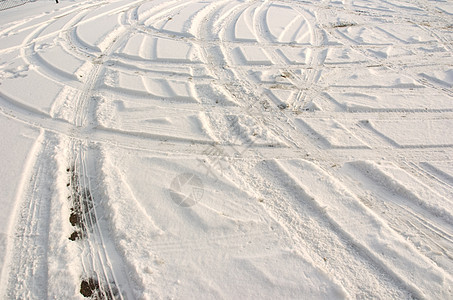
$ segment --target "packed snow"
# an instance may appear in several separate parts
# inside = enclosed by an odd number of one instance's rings
[[[133,0],[38,0],[0,11],[0,176],[0,299],[325,299],[380,298],[453,299],[453,2],[428,0]]]

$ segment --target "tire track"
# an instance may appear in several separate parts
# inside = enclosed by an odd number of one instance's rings
[[[82,281],[80,287],[80,293],[86,297],[88,296],[97,299],[133,299],[127,278],[118,273],[122,267],[121,265],[114,267],[111,258],[113,256],[117,264],[121,260],[111,244],[106,242],[105,235],[105,217],[102,211],[102,205],[99,194],[92,186],[92,178],[97,178],[89,173],[90,165],[95,165],[93,158],[87,157],[93,155],[87,149],[87,145],[79,142],[72,142],[73,152],[76,156],[71,159],[71,167],[67,168],[69,180],[68,185],[70,192],[69,200],[71,204],[71,213],[69,220],[75,229],[69,239],[77,243],[81,246],[82,252],[81,262],[83,267]]]
[[[98,81],[99,75],[102,69],[101,63],[94,63],[80,92],[76,99],[76,109],[73,113],[73,120],[67,120],[80,130],[76,130],[64,122],[55,120],[45,113],[37,112],[25,105],[18,105],[13,101],[3,100],[6,105],[2,107],[2,112],[10,117],[17,118],[16,113],[24,117],[24,122],[36,123],[30,117],[30,111],[38,123],[48,123],[49,132],[62,130],[65,135],[77,135],[77,131],[85,131],[87,135],[83,138],[78,137],[70,142],[74,159],[74,166],[67,169],[73,173],[68,184],[73,190],[70,194],[70,201],[76,204],[71,215],[70,221],[74,225],[83,224],[78,234],[71,236],[73,240],[84,239],[80,242],[83,255],[81,261],[84,271],[80,287],[80,293],[84,296],[89,296],[99,299],[133,299],[132,292],[127,278],[118,272],[124,272],[120,266],[112,267],[111,256],[118,262],[122,260],[115,252],[113,244],[106,240],[106,226],[99,225],[106,222],[99,217],[104,215],[100,209],[99,200],[93,198],[95,194],[92,187],[92,179],[87,161],[87,152],[86,145],[82,147],[83,143],[90,139],[95,120],[92,95]],[[27,209],[24,208],[18,228],[20,238],[15,241],[16,246],[12,256],[13,261],[7,291],[8,296],[12,298],[26,298],[47,299],[47,251],[50,213],[50,204],[48,199],[41,199],[46,196],[52,198],[49,194],[36,194],[28,192],[32,195],[27,195]],[[36,172],[33,176],[31,189],[38,192],[46,188],[50,191],[52,182],[56,182],[57,178],[51,173],[56,162],[45,156],[52,157],[58,143],[58,137],[51,133],[45,133],[46,138],[41,138],[37,141],[45,144],[42,156],[34,166]],[[55,35],[60,35],[74,25],[79,25],[88,20],[81,20],[86,14],[82,12],[73,17],[69,23],[59,31],[41,38],[41,33],[53,23],[45,22],[28,36],[22,44],[21,53],[22,59],[27,63],[34,65],[39,69],[42,65],[39,61],[31,61],[27,58],[35,54],[34,49],[42,39]],[[45,71],[39,74],[52,81],[58,81],[58,77]],[[108,55],[115,47],[118,37],[113,39],[106,51]],[[4,109],[14,108],[13,112]],[[53,124],[59,124],[55,130]],[[77,209],[81,210],[79,214],[75,213]],[[37,127],[45,128],[42,124]],[[124,33],[122,38],[128,37]]]
[[[226,32],[222,30],[219,33],[221,43],[220,44],[221,53],[224,58],[224,61],[231,66],[227,72],[223,69],[224,78],[222,81],[233,97],[238,98],[238,103],[242,103],[242,107],[246,108],[247,115],[256,120],[257,124],[264,125],[264,123],[275,125],[275,119],[279,119],[287,117],[283,112],[269,105],[268,99],[261,99],[266,94],[265,91],[262,87],[259,87],[250,80],[247,72],[241,68],[235,68],[234,57],[230,54],[232,53],[228,43],[222,42],[228,39]],[[282,133],[286,131],[285,129],[276,127],[270,128],[274,135],[284,139],[284,142],[296,147],[298,146],[294,139],[288,137]],[[228,18],[224,17],[224,24],[223,28],[228,28],[228,23],[238,18],[233,15]],[[247,4],[236,7],[235,14],[240,14],[243,10],[247,8]],[[270,119],[263,118],[263,111],[269,112],[276,115]],[[255,29],[256,35],[258,42],[264,38],[260,38],[261,33]],[[227,84],[232,82],[238,82],[241,84]],[[258,21],[254,21],[255,25]],[[239,45],[242,43],[236,43]],[[257,13],[254,14],[256,17]]]
[[[3,282],[6,296],[11,299],[47,299],[47,286],[48,282],[47,271],[47,261],[49,230],[50,207],[53,196],[52,180],[55,172],[53,157],[54,153],[53,143],[57,137],[42,131],[36,142],[30,154],[22,180],[22,189],[18,196],[18,206],[14,229],[14,239],[9,245],[7,253],[6,266],[2,279],[8,278],[8,282]]]
[[[107,36],[110,40],[104,51],[92,65],[91,69],[86,77],[84,85],[77,97],[72,122],[75,126],[81,128],[89,134],[86,141],[70,140],[72,156],[68,169],[71,174],[68,186],[72,189],[70,200],[73,205],[70,218],[71,225],[75,226],[76,230],[69,238],[75,242],[82,244],[82,257],[81,261],[83,268],[82,280],[80,286],[80,293],[86,297],[93,297],[97,299],[132,299],[133,297],[129,281],[122,273],[121,265],[114,267],[111,261],[113,256],[118,263],[122,260],[116,252],[115,247],[111,242],[107,240],[106,225],[102,226],[100,224],[104,215],[99,198],[99,194],[94,191],[92,185],[97,184],[95,173],[95,164],[90,157],[94,156],[88,148],[87,141],[91,140],[93,130],[96,126],[96,104],[93,95],[104,67],[102,60],[104,56],[109,56],[123,40],[127,38],[130,31],[124,28],[126,14],[122,13],[122,23],[119,28],[123,27],[115,37]],[[129,10],[133,4],[121,7]],[[117,7],[112,11],[118,11]]]
[[[430,259],[448,273],[453,266],[453,257],[451,253],[453,250],[453,232],[451,229],[451,223],[434,213],[424,208],[420,208],[413,200],[402,192],[395,192],[379,184],[375,178],[376,175],[369,172],[364,172],[364,169],[355,167],[354,165],[348,165],[343,172],[349,177],[343,177],[347,182],[348,186],[363,202],[368,207],[374,211],[389,224],[392,229],[399,234],[406,240],[410,241],[419,252]],[[357,186],[357,182],[362,183]]]
[[[340,104],[332,111],[307,112],[300,115],[269,105],[266,85],[255,82],[248,71],[250,66],[235,65],[232,48],[247,46],[260,47],[271,54],[272,66],[252,66],[257,70],[277,71],[287,76],[288,86],[294,86],[299,92],[291,104],[294,109],[305,108],[309,102],[325,92],[319,81],[328,48],[321,32],[329,32],[315,17],[307,18],[304,4],[288,0],[312,28],[312,44],[304,46],[313,51],[306,67],[305,77],[296,73],[298,67],[288,65],[281,53],[275,50],[286,45],[277,43],[270,35],[266,17],[270,5],[281,2],[213,2],[194,14],[187,24],[194,36],[168,32],[152,26],[187,7],[191,3],[163,2],[139,15],[139,5],[145,1],[137,1],[86,19],[87,12],[83,11],[73,17],[61,31],[55,34],[66,40],[60,44],[76,57],[88,57],[94,61],[82,83],[69,82],[81,91],[74,99],[76,109],[67,121],[57,120],[47,114],[0,95],[0,111],[7,116],[42,129],[47,136],[69,137],[71,153],[68,163],[70,198],[73,208],[80,207],[80,213],[73,218],[81,220],[72,224],[79,233],[72,238],[81,247],[83,272],[80,288],[95,297],[131,299],[131,287],[121,270],[111,262],[122,261],[109,237],[106,217],[96,161],[100,150],[92,145],[100,144],[142,151],[156,155],[179,157],[205,157],[206,142],[152,134],[142,135],[97,126],[96,96],[108,93],[115,95],[115,90],[107,88],[100,89],[102,76],[112,63],[121,62],[122,66],[113,66],[133,74],[139,68],[153,72],[153,77],[162,78],[169,74],[158,71],[166,64],[143,61],[139,66],[133,59],[113,54],[118,47],[135,32],[177,41],[182,40],[202,48],[201,62],[193,65],[176,62],[172,65],[189,70],[206,66],[215,77],[198,78],[194,75],[194,81],[216,84],[225,88],[231,98],[239,102],[239,107],[216,107],[205,103],[185,105],[184,109],[215,115],[247,116],[264,128],[268,127],[275,136],[280,136],[288,146],[270,145],[250,145],[251,150],[232,160],[232,171],[251,179],[256,171],[245,168],[242,163],[248,160],[297,159],[306,158],[315,162],[333,178],[340,173],[330,168],[331,164],[344,164],[353,159],[376,159],[376,153],[403,166],[407,160],[414,163],[442,158],[449,159],[452,147],[433,147],[434,151],[422,148],[396,149],[396,145],[384,144],[359,121],[366,119],[398,119],[399,112],[388,110],[356,113],[346,112]],[[341,279],[352,295],[368,297],[373,295],[372,282],[379,286],[387,297],[423,296],[406,281],[393,274],[393,270],[380,264],[374,251],[363,251],[363,245],[356,243],[324,215],[323,209],[312,203],[299,184],[291,179],[276,163],[269,172],[262,164],[257,167],[261,172],[257,180],[271,184],[244,183],[252,191],[259,190],[262,196],[286,201],[269,201],[267,208],[271,217],[283,223],[287,234],[294,244],[296,250],[313,260],[313,266],[335,274],[346,268],[349,279]],[[441,226],[435,224],[438,220],[430,215],[427,219],[396,202],[405,200],[401,197],[390,204],[382,204],[373,211],[389,213],[382,219],[401,235],[406,231],[414,232],[417,239],[427,243],[449,260],[439,262],[445,271],[452,267],[449,254],[452,235]],[[322,149],[319,142],[311,138],[298,125],[297,118],[323,118],[359,122],[357,131],[373,140],[373,149],[356,150],[352,155],[349,149]],[[123,9],[121,24],[122,30],[116,37],[110,37],[107,49],[102,53],[91,49],[83,49],[83,42],[72,27],[94,21],[102,15],[117,13]],[[46,79],[59,82],[59,75],[32,57],[38,44],[50,36],[40,36],[52,23],[43,23],[28,36],[21,51],[23,59],[36,67]],[[253,21],[257,42],[232,40],[230,29],[235,27],[242,12],[256,7]],[[344,46],[365,55],[367,61],[358,65],[380,64],[401,74],[407,73],[398,63],[375,57],[363,46],[346,41]],[[201,249],[211,242],[187,241],[176,247],[178,243],[156,244],[153,249],[161,251],[181,251],[197,244]],[[25,278],[25,283],[42,298],[46,296],[43,291],[35,291],[46,279],[30,279],[30,269],[13,270]],[[413,120],[422,117],[451,117],[451,111],[411,112]],[[34,202],[24,214],[30,216],[31,223],[39,215],[45,215],[46,207]],[[46,183],[38,181],[48,177],[45,166],[37,164],[35,188]],[[28,298],[12,281],[7,289],[17,298]],[[320,233],[321,239],[334,240],[334,244],[322,250],[318,247],[320,238],[312,232]],[[325,261],[326,253],[339,251],[347,257]],[[323,6],[330,4],[325,1],[321,4],[309,4],[312,10],[323,16]],[[378,190],[371,199],[390,199],[387,191]],[[37,227],[20,229],[28,235],[47,226],[42,224]],[[222,125],[211,115],[216,131],[221,133]],[[368,196],[364,188],[357,187],[357,195]],[[434,85],[425,81],[424,87],[441,91]],[[37,253],[23,255],[25,262]],[[423,250],[420,254],[438,262]],[[52,145],[46,145],[45,151],[52,153]],[[19,248],[23,249],[30,241],[24,240]],[[282,175],[283,179],[271,180],[276,174]],[[420,175],[421,170],[412,167],[412,172]],[[217,146],[225,149],[239,144]],[[315,249],[313,253],[305,253],[306,249]],[[354,2],[348,1],[345,5],[352,7]],[[366,287],[360,291],[357,282]],[[316,224],[304,224],[307,219]],[[451,91],[442,92],[451,97]],[[308,212],[301,217],[300,210]],[[356,68],[355,64],[344,68]],[[224,237],[226,244],[230,237]],[[355,263],[354,256],[360,257]]]
[[[389,281],[394,281],[397,286],[400,286],[409,291],[414,297],[422,297],[422,294],[418,288],[411,284],[409,280],[404,276],[402,277],[396,273],[392,267],[386,263],[384,264],[374,250],[370,250],[365,246],[355,241],[347,234],[342,234],[345,232],[341,228],[335,233],[339,235],[339,239],[344,241],[348,244],[353,244],[358,251],[363,257],[366,264],[371,265],[370,270],[366,271],[367,274],[373,274],[377,268],[379,270],[377,274],[385,274]],[[282,214],[287,214],[291,207],[287,205],[285,208],[280,209],[277,215]],[[300,231],[300,226],[296,229],[291,226],[289,227],[293,229],[287,229],[291,232],[290,236],[297,235],[296,232]],[[236,79],[243,78],[247,78],[247,73],[239,73],[239,75],[235,75]],[[290,218],[294,224],[299,217],[294,216]],[[277,190],[281,183],[272,188]],[[263,174],[265,170],[260,170],[259,174]],[[221,51],[225,54],[229,52],[228,50]],[[247,85],[247,82],[242,81],[242,85]],[[258,95],[261,92],[255,92],[254,95]],[[276,172],[272,172],[272,177],[274,177]],[[354,281],[360,280],[359,278],[355,278]],[[263,28],[266,27],[262,25],[258,27]],[[315,155],[317,158],[321,156]],[[270,184],[262,184],[268,186]],[[251,190],[254,190],[258,187],[256,187]],[[271,197],[274,198],[281,198],[279,197]],[[332,225],[332,227],[338,227],[333,225]],[[332,161],[336,161],[334,158]],[[244,177],[248,177],[245,174]],[[291,194],[291,192],[285,195]],[[318,228],[317,232],[319,232]]]
[[[264,199],[264,203],[270,216],[278,223],[282,225],[286,232],[285,236],[290,239],[293,249],[311,261],[315,267],[337,278],[345,290],[350,294],[345,297],[354,295],[354,297],[369,297],[375,293],[374,289],[379,287],[379,296],[384,297],[410,297],[411,293],[393,278],[381,265],[374,262],[370,256],[362,250],[361,246],[356,244],[331,220],[327,218],[323,208],[316,203],[288,174],[281,169],[275,161],[260,161],[253,170],[247,170],[235,164],[238,170],[250,174],[260,174],[259,178],[255,177],[253,181],[245,181],[240,184]],[[338,252],[342,252],[341,256],[334,255]],[[338,271],[343,275],[335,275]]]
[[[408,77],[412,79],[423,87],[432,89],[437,91],[450,97],[453,97],[453,91],[449,90],[444,87],[433,84],[429,82],[424,78],[417,74],[413,74],[409,72],[407,66],[394,63],[389,60],[385,58],[380,58],[376,56],[371,54],[366,48],[360,47],[360,43],[358,43],[352,40],[340,33],[335,34],[330,30],[324,26],[324,31],[335,40],[340,40],[344,47],[352,50],[362,55],[367,58],[368,64],[372,64],[377,66],[381,66],[393,71],[394,71],[398,74],[403,74]],[[326,15],[331,12],[321,11],[319,13],[322,19],[329,19]],[[368,47],[374,45],[365,45]]]

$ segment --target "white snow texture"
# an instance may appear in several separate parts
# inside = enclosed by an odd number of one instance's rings
[[[453,299],[453,1],[411,0],[90,0],[38,0],[0,11],[0,283],[0,299],[410,299]]]

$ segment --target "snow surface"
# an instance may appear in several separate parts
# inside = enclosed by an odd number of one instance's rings
[[[39,0],[0,12],[0,134],[1,138],[0,299],[119,299],[287,299],[398,298],[453,299],[453,1],[414,0],[315,0],[311,1],[175,0],[82,0]]]

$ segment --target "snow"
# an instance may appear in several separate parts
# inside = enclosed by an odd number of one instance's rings
[[[0,231],[0,273],[3,269],[6,249],[10,237],[8,235],[11,229],[7,226],[11,221],[11,217],[15,215],[16,203],[16,194],[20,193],[21,185],[28,184],[25,182],[21,182],[22,174],[24,166],[27,166],[28,157],[34,142],[38,135],[39,131],[27,125],[22,124],[18,122],[12,122],[2,114],[0,117],[0,124],[3,129],[1,132],[2,147],[0,147],[0,153],[3,160],[0,175],[2,179],[0,187],[2,191],[1,204],[2,202],[2,209],[0,213],[0,220],[2,220]]]
[[[452,23],[453,5],[450,1],[408,0],[289,1],[196,0],[182,1],[70,0],[38,0],[0,12],[0,179],[0,299],[179,299],[202,298],[246,299],[453,298],[453,64]]]
[[[240,46],[242,47],[238,47],[233,50],[236,54],[236,59],[237,63],[241,65],[244,64],[269,65],[273,64],[272,63],[269,58],[265,51],[261,48],[253,46]]]
[[[400,147],[405,147],[409,146],[414,147],[425,147],[436,146],[441,147],[453,145],[453,136],[449,134],[450,131],[453,125],[453,120],[408,120],[402,124],[396,121],[376,121],[374,125],[372,125],[375,130]],[[395,126],[398,126],[399,131],[395,131]]]
[[[334,120],[324,119],[308,119],[310,120],[297,119],[302,126],[307,128],[312,131],[317,135],[318,135],[320,140],[324,141],[329,147],[336,148],[367,148],[366,144],[358,138],[344,126],[340,123]]]
[[[238,40],[255,42],[256,40],[256,36],[254,33],[253,24],[252,26],[253,20],[253,16],[255,9],[254,7],[249,7],[241,12],[235,24],[234,31],[234,37]]]

